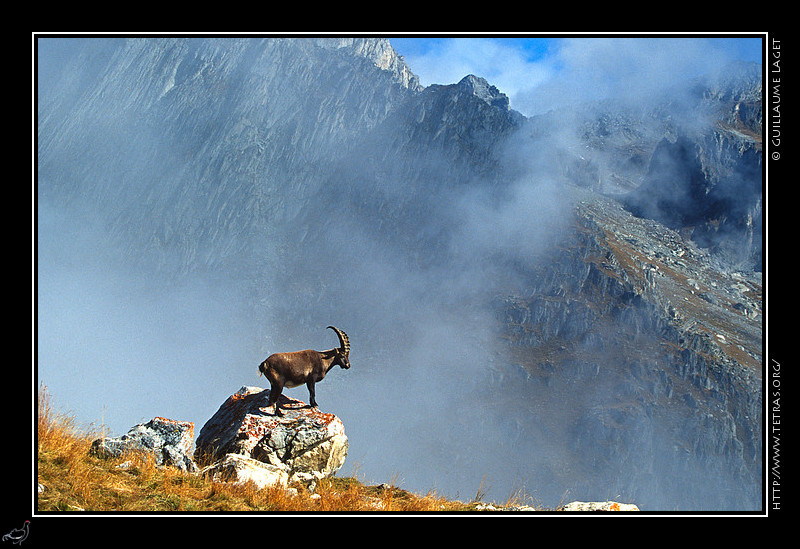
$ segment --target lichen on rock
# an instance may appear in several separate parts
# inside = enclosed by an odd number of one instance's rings
[[[300,401],[281,394],[280,405],[284,413],[284,417],[276,417],[268,408],[269,390],[256,387],[243,387],[227,399],[203,427],[196,442],[195,460],[211,463],[210,468],[221,462],[235,460],[239,469],[244,469],[247,461],[228,457],[234,455],[242,456],[280,470],[286,475],[286,481],[281,484],[299,482],[310,486],[318,479],[333,475],[343,466],[348,448],[348,441],[342,421],[334,414],[322,412]]]

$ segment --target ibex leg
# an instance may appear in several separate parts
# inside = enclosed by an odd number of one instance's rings
[[[306,383],[309,393],[310,399],[309,403],[311,407],[317,407],[317,404],[315,398],[315,382],[313,381],[309,381]]]
[[[268,401],[268,407],[275,405],[274,406],[274,415],[279,416],[283,415],[280,409],[279,401],[279,397],[282,391],[283,387],[279,384],[271,382],[271,386],[270,393]]]

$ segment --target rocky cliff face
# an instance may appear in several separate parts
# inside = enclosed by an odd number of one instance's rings
[[[642,184],[622,199],[628,209],[639,216],[654,219],[670,227],[683,232],[687,238],[712,251],[715,257],[730,265],[748,270],[761,270],[763,265],[761,242],[762,179],[760,138],[739,133],[724,127],[720,127],[698,139],[691,139],[681,136],[673,142],[662,140],[654,151]]]
[[[409,426],[436,417],[452,429],[435,429],[435,442],[420,468],[451,472],[468,465],[497,476],[503,490],[517,477],[543,499],[622,497],[644,509],[751,509],[760,506],[762,337],[760,86],[743,78],[695,88],[691,111],[709,114],[711,125],[687,126],[668,101],[645,111],[611,103],[529,119],[512,110],[503,92],[472,74],[455,85],[423,87],[385,39],[190,39],[88,40],[54,93],[41,97],[38,113],[38,211],[67,211],[73,218],[91,218],[104,228],[101,248],[111,262],[178,283],[200,275],[247,297],[239,305],[254,338],[289,347],[301,329],[341,320],[353,340],[354,359],[351,381],[379,395],[350,405],[349,390],[326,380],[348,426],[351,454],[359,448],[409,477],[408,447],[418,456],[431,427]],[[431,402],[454,403],[446,414]],[[452,490],[470,491],[456,480]]]
[[[91,39],[76,64],[77,80],[87,73],[88,82],[76,94],[56,94],[39,102],[39,174],[42,194],[57,186],[59,197],[70,197],[73,202],[92,200],[91,208],[112,208],[119,213],[110,230],[129,233],[129,228],[139,224],[151,227],[135,248],[156,255],[179,254],[181,264],[193,269],[220,264],[230,258],[236,262],[251,253],[250,235],[269,236],[262,219],[267,216],[274,227],[296,218],[298,205],[321,190],[322,177],[335,157],[347,153],[350,144],[381,121],[417,85],[398,58],[386,59],[388,44],[357,40],[202,40],[172,39],[155,41],[132,39],[113,44]],[[75,140],[83,142],[76,157]],[[95,42],[105,49],[99,55]],[[70,140],[56,138],[70,134]]]
[[[519,370],[511,369],[506,376],[525,380],[525,398],[531,398],[533,414],[572,425],[572,429],[557,434],[558,444],[579,458],[586,470],[605,476],[607,484],[635,493],[643,487],[667,500],[689,502],[700,508],[725,508],[731,501],[756,502],[760,496],[762,395],[761,277],[756,273],[729,273],[713,268],[709,252],[681,238],[679,234],[658,223],[633,216],[615,201],[599,199],[577,192],[575,230],[532,279],[529,295],[505,298],[504,320]],[[692,486],[712,478],[720,491],[695,494]]]

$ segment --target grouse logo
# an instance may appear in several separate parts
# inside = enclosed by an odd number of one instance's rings
[[[30,521],[26,520],[21,528],[17,529],[17,527],[7,534],[3,535],[2,539],[5,543],[5,541],[10,541],[15,544],[19,545],[28,537],[29,531]]]

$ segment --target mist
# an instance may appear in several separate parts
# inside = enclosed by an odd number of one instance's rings
[[[699,78],[716,78],[726,66],[737,60],[736,54],[721,46],[726,43],[712,39],[687,37],[679,38],[662,37],[646,38],[567,38],[559,41],[552,53],[539,62],[552,77],[533,86],[520,86],[512,101],[514,107],[529,116],[560,109],[573,109],[583,104],[612,98],[620,103],[651,108],[668,98],[671,101],[687,101],[685,96],[692,88],[693,80]]]
[[[225,101],[271,68],[258,59],[247,74],[196,73],[224,83],[222,96],[196,108],[205,116],[185,135],[176,116],[160,135],[135,118],[116,112],[125,96],[108,87],[107,113],[92,113],[80,133],[93,148],[71,143],[54,167],[70,174],[67,184],[40,173],[37,183],[37,380],[83,423],[101,427],[114,437],[157,415],[195,423],[196,433],[228,396],[243,386],[266,386],[256,367],[271,352],[333,348],[338,341],[327,325],[336,325],[351,337],[351,370],[334,369],[316,389],[320,409],[340,416],[351,444],[342,474],[373,483],[396,481],[404,488],[468,500],[485,491],[486,499],[501,501],[518,494],[550,506],[572,499],[636,497],[605,485],[588,495],[585,486],[569,485],[573,463],[557,421],[572,405],[559,387],[548,396],[510,356],[496,302],[510,295],[524,295],[532,268],[563,240],[572,222],[570,196],[562,191],[563,171],[554,157],[581,149],[579,126],[561,124],[544,149],[532,149],[528,125],[500,146],[503,178],[450,172],[450,160],[433,149],[415,157],[372,135],[346,143],[296,133],[293,143],[281,143],[271,134],[260,142],[286,165],[236,172],[227,183],[215,179],[235,155],[207,150],[214,136],[251,121]],[[575,40],[566,42],[559,55],[564,77],[546,81],[549,69],[535,75],[538,85],[513,96],[528,111],[549,112],[552,97],[576,104],[585,89],[628,100],[656,97],[676,83],[661,59],[689,59],[679,69],[694,72],[711,66],[693,41],[675,41],[678,51],[654,43],[640,50],[624,42]],[[82,84],[95,77],[116,49],[99,49],[93,66],[59,48],[39,49],[41,104],[63,92],[60,109],[82,102]],[[299,110],[287,124],[307,128],[316,114],[283,97],[271,109]],[[389,118],[376,135],[402,135],[404,121]],[[308,399],[302,387],[284,390],[292,398]],[[406,173],[427,175],[403,180]],[[214,169],[198,166],[207,159]],[[41,143],[55,138],[39,134]]]

